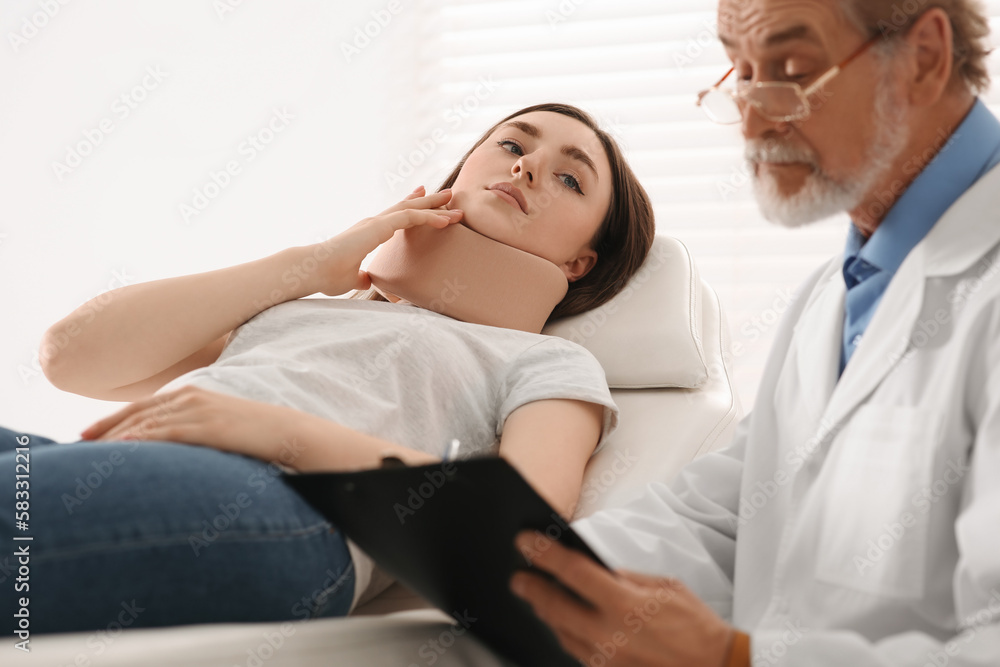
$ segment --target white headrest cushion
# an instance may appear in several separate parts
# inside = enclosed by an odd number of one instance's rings
[[[656,236],[647,259],[625,288],[609,302],[594,310],[555,321],[543,329],[542,334],[561,337],[581,345],[590,351],[604,367],[610,389],[661,388],[698,388],[707,380],[708,374],[702,342],[701,325],[701,281],[687,249],[680,241],[668,236]]]

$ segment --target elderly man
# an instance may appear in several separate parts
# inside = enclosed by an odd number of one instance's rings
[[[671,485],[653,485],[627,508],[598,513],[574,526],[616,572],[610,573],[537,534],[519,535],[518,548],[590,603],[586,604],[533,574],[517,574],[511,582],[572,654],[588,665],[776,665],[885,666],[1000,665],[1000,168],[1000,124],[975,95],[988,85],[983,41],[989,28],[976,3],[963,0],[721,0],[719,33],[734,69],[698,100],[715,121],[741,123],[759,201],[766,218],[792,227],[846,210],[853,222],[845,252],[809,278],[779,332],[753,410],[728,448],[691,462]]]

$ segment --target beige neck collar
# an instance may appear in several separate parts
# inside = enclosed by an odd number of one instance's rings
[[[488,238],[461,224],[454,224],[444,229],[423,226],[397,231],[389,241],[382,245],[367,270],[376,289],[388,298],[394,296],[419,306],[462,321],[536,333],[540,333],[552,311],[568,292],[568,282],[561,270],[550,261]]]

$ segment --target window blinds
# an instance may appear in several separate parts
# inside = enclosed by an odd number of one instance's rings
[[[735,358],[734,379],[745,407],[751,406],[778,320],[800,282],[817,266],[842,250],[848,224],[846,216],[792,231],[766,223],[758,213],[742,162],[742,142],[738,128],[711,124],[694,104],[696,93],[717,81],[730,65],[716,36],[716,0],[421,0],[414,1],[406,38],[397,41],[398,85],[393,139],[399,139],[404,149],[387,161],[386,184],[400,197],[420,182],[435,187],[482,132],[500,118],[521,107],[545,101],[569,102],[590,111],[621,143],[628,158],[654,202],[658,233],[675,236],[690,248],[702,275],[719,293],[729,321]],[[1000,85],[984,97],[995,113],[1000,112]],[[995,28],[1000,24],[1000,0],[986,2]],[[992,73],[1000,78],[1000,58],[992,57]]]

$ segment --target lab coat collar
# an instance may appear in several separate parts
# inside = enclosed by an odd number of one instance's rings
[[[885,294],[852,358],[834,389],[823,420],[824,427],[834,434],[838,427],[858,406],[862,404],[904,357],[910,345],[910,339],[923,305],[926,275],[923,253],[914,251],[906,258],[888,287]],[[840,347],[838,343],[827,352],[827,356],[839,358]],[[842,332],[842,320],[836,332]]]
[[[885,295],[851,361],[834,387],[821,423],[824,431],[832,435],[858,406],[863,403],[905,356],[910,346],[912,333],[923,306],[926,279],[950,276],[966,271],[1000,242],[1000,203],[996,194],[1000,187],[1000,165],[985,175],[945,213],[927,236],[906,258],[887,289]],[[813,382],[812,386],[824,391],[829,381],[829,370],[841,347],[827,333],[842,331],[843,307],[838,308],[834,300],[836,292],[827,284],[829,302],[822,305],[834,314],[817,315],[811,338],[800,338],[802,347],[816,347],[816,352],[802,351],[822,366],[811,369],[820,386]]]
[[[1000,242],[1000,203],[996,194],[1000,186],[1000,164],[980,178],[944,215],[919,247],[925,256],[926,274],[930,278],[956,275],[967,270],[989,250]]]
[[[800,397],[811,422],[815,423],[824,415],[838,380],[846,291],[845,284],[837,261],[830,264],[817,283],[817,288],[804,308],[809,315],[800,319],[796,329],[797,363],[798,385],[805,388]],[[831,354],[831,350],[837,351],[836,355]]]

